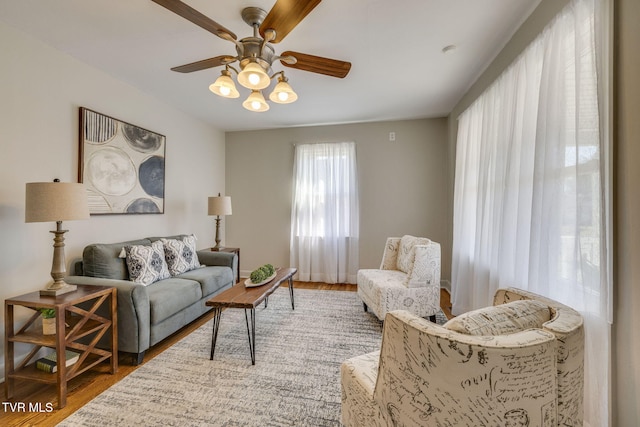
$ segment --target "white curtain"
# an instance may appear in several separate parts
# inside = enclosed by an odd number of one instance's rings
[[[325,143],[296,145],[294,165],[294,188],[291,221],[290,260],[292,265],[298,267],[298,280],[305,281],[336,283],[355,283],[359,262],[358,254],[359,236],[359,205],[355,142],[343,142],[341,143]]]
[[[607,426],[610,418],[609,407],[611,289],[608,227],[611,187],[608,177],[608,140],[601,130],[607,114],[600,112],[603,90],[598,86],[602,44],[599,12],[606,2],[598,0],[573,0],[507,70],[459,117],[454,200],[454,231],[452,269],[452,290],[453,312],[457,314],[491,304],[492,295],[498,287],[514,286],[547,296],[579,310],[585,318],[585,426]]]

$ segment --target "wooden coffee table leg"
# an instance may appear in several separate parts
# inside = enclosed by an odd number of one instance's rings
[[[217,338],[219,328],[222,309],[221,307],[214,307],[213,310],[214,314],[213,321],[212,344],[211,345],[210,360],[213,360],[214,354]]]
[[[252,365],[255,365],[255,307],[250,309],[245,309],[245,319],[247,327],[248,337],[251,357]],[[247,311],[250,311],[251,325],[250,325],[248,320]]]
[[[289,290],[291,302],[292,310],[295,310],[294,301],[293,279],[293,276],[290,276],[288,280],[289,282]]]

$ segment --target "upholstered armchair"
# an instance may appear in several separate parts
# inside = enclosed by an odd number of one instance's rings
[[[342,423],[347,426],[581,426],[583,418],[583,375],[584,335],[582,317],[572,309],[549,299],[515,289],[504,289],[495,293],[495,306],[466,313],[440,326],[402,310],[390,312],[385,319],[380,351],[349,359],[341,365],[342,402]]]
[[[380,320],[384,320],[388,311],[403,309],[420,317],[432,316],[435,321],[435,315],[440,309],[440,288],[441,254],[440,245],[426,238],[405,235],[401,238],[392,237],[387,239],[381,264],[379,269],[362,269],[357,272],[357,293],[363,302],[365,311],[370,309]]]

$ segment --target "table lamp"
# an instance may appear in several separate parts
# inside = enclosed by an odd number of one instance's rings
[[[219,232],[220,222],[220,216],[229,215],[233,214],[232,213],[231,197],[227,196],[221,196],[219,192],[218,197],[208,197],[208,215],[216,215],[216,232],[215,239],[216,245],[212,250],[219,250],[223,248],[220,244]]]
[[[54,281],[44,289],[40,291],[41,295],[55,296],[74,291],[78,288],[64,281],[66,274],[64,247],[64,235],[68,230],[62,230],[62,221],[86,219],[90,218],[87,194],[84,184],[78,183],[63,183],[56,179],[52,182],[26,183],[26,192],[25,223],[56,221],[56,231],[51,231],[54,235],[54,249],[51,275]]]

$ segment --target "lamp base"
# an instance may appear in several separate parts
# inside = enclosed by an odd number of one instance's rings
[[[218,215],[216,219],[216,230],[215,239],[216,245],[211,249],[218,252],[222,248],[221,243],[220,245],[221,240],[219,236],[220,222],[220,216]]]
[[[56,296],[75,291],[77,290],[77,286],[75,285],[64,283],[61,287],[53,288],[47,288],[40,290],[40,296]]]

